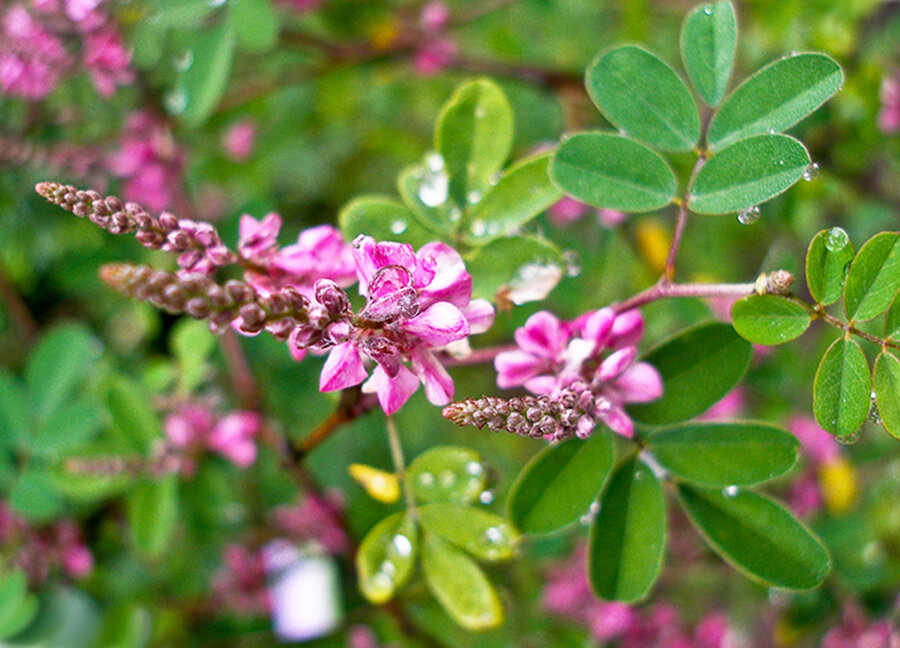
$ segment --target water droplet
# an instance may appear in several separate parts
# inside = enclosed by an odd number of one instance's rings
[[[479,237],[484,236],[487,231],[487,227],[483,220],[475,219],[470,225],[470,230],[473,235]]]
[[[730,485],[723,489],[723,495],[730,498],[736,496],[739,492],[739,487],[735,485]]]
[[[838,442],[844,445],[851,445],[856,443],[859,439],[860,435],[858,430],[849,434],[835,437]]]
[[[440,154],[436,153],[431,153],[426,156],[426,165],[429,170],[435,173],[443,170],[444,166],[444,159]]]
[[[224,5],[227,1],[228,0],[207,0],[208,5],[211,7],[216,8]]]
[[[499,544],[505,540],[505,535],[502,530],[498,527],[489,527],[484,534],[485,541],[491,544]]]
[[[703,13],[706,15],[713,15],[714,13],[714,6],[710,5],[708,5],[703,8]]]
[[[452,487],[455,483],[457,479],[456,475],[453,471],[449,470],[443,470],[439,475],[439,481],[441,485],[446,488]]]
[[[412,543],[405,535],[399,534],[393,537],[392,544],[397,556],[406,557],[412,554]]]
[[[425,487],[430,487],[434,484],[435,480],[434,475],[428,472],[424,472],[419,475],[418,480],[420,484]]]
[[[501,173],[499,172],[495,172],[489,177],[488,181],[489,185],[493,186],[497,184],[499,181],[501,177]]]
[[[530,263],[520,267],[516,274],[508,283],[508,299],[518,306],[529,302],[543,300],[562,278],[562,271],[556,264]]]
[[[770,128],[768,131],[769,136],[770,135],[774,135],[777,134],[778,131],[774,128]]]
[[[171,114],[176,115],[183,113],[187,106],[188,100],[187,93],[183,90],[176,90],[166,94],[164,100],[165,105],[167,109]]]
[[[448,215],[449,219],[453,222],[458,222],[461,218],[462,214],[461,210],[457,207],[452,207]]]
[[[579,518],[579,523],[584,526],[589,526],[594,520],[601,509],[601,504],[597,501],[591,502],[591,504],[587,512]]]
[[[481,192],[475,190],[471,190],[467,195],[467,199],[470,204],[476,204],[481,201],[482,196]]]
[[[872,564],[883,562],[885,555],[883,544],[874,541],[867,544],[862,551],[862,557],[865,562]]]
[[[180,71],[185,71],[190,68],[194,61],[194,54],[191,49],[187,49],[183,54],[175,58],[173,62],[176,69]]]
[[[379,571],[372,575],[369,585],[369,589],[376,592],[382,592],[387,593],[393,590],[393,578],[387,574],[381,571]]]
[[[845,230],[839,227],[832,227],[829,231],[825,243],[825,245],[828,250],[834,252],[838,252],[844,249],[849,243],[849,237]]]
[[[430,207],[436,207],[447,201],[449,185],[448,177],[442,170],[438,169],[437,171],[431,170],[431,172],[424,175],[418,189],[418,198],[424,204]]]
[[[562,255],[562,258],[565,264],[566,275],[570,277],[575,277],[579,275],[581,271],[581,262],[577,253],[573,250],[565,250]]]
[[[481,504],[487,505],[491,504],[494,500],[494,495],[492,491],[486,490],[481,492],[478,499]]]
[[[876,401],[876,393],[872,392],[870,397],[871,401],[868,416],[869,421],[878,425],[882,425],[882,421],[878,407]]]
[[[818,176],[820,171],[820,167],[818,163],[812,162],[804,171],[801,176],[803,180],[808,182],[813,180]]]
[[[481,463],[473,461],[466,464],[466,470],[470,475],[475,476],[480,476],[483,472],[484,469]]]
[[[475,117],[479,119],[483,119],[486,115],[486,109],[482,106],[480,105],[476,108],[475,113]]]
[[[390,228],[392,233],[397,234],[402,234],[407,228],[407,223],[403,220],[398,219],[392,222]]]
[[[737,216],[738,221],[743,225],[749,225],[753,224],[759,220],[761,214],[759,206],[754,205],[740,211]]]
[[[784,166],[785,162],[784,159],[778,159],[776,163],[777,166]]]
[[[644,472],[641,470],[637,470],[634,475],[634,479],[637,481],[641,481],[642,480],[644,476]]]

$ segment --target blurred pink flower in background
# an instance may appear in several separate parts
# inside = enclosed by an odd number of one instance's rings
[[[424,76],[436,75],[451,65],[458,54],[458,47],[455,41],[446,37],[442,37],[429,41],[416,51],[413,58],[413,66],[417,73]]]
[[[552,222],[557,225],[565,225],[580,219],[587,214],[594,210],[599,224],[605,228],[611,229],[619,225],[627,219],[627,214],[614,210],[599,208],[594,208],[569,196],[565,196],[548,208],[548,214]]]
[[[223,147],[227,155],[233,160],[239,162],[248,159],[252,153],[256,136],[256,127],[252,120],[246,119],[238,122],[230,126],[223,138]]]
[[[15,4],[7,9],[0,24],[0,90],[5,94],[17,95],[27,99],[35,100],[43,98],[53,90],[71,65],[72,61],[61,41],[46,29],[20,4]]]
[[[343,499],[339,491],[330,491],[322,496],[309,493],[302,495],[299,504],[278,506],[273,513],[274,526],[287,536],[297,541],[312,541],[318,544],[327,552],[334,555],[341,554],[349,549],[349,539],[340,524],[338,516],[343,508]]]
[[[90,75],[97,92],[104,97],[109,97],[114,93],[117,85],[126,85],[134,82],[134,74],[130,67],[131,55],[125,48],[117,31],[110,26],[87,34],[84,39],[84,64]]]
[[[210,450],[220,454],[241,468],[246,468],[254,462],[256,457],[256,447],[254,438],[263,426],[259,413],[248,411],[236,411],[220,417],[206,406],[196,403],[190,403],[182,406],[165,418],[164,427],[169,442],[176,448],[194,452]]]
[[[438,0],[432,0],[424,5],[420,13],[419,21],[421,26],[424,31],[433,33],[443,31],[448,25],[451,16],[449,9],[445,3]]]
[[[881,109],[880,109],[877,120],[879,129],[884,133],[888,134],[896,132],[900,129],[900,85],[896,76],[892,76],[883,78],[880,90]]]

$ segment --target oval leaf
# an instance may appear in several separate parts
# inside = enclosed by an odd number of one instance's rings
[[[885,338],[896,340],[900,339],[900,289],[894,296],[888,310],[885,321]]]
[[[638,422],[649,425],[666,425],[681,422],[701,414],[727,394],[739,380],[749,366],[752,355],[752,345],[737,334],[730,324],[710,322],[687,329],[652,350],[644,359],[657,368],[663,378],[664,388],[663,397],[651,403],[629,408],[630,415]]]
[[[228,19],[232,26],[241,47],[249,52],[259,52],[270,49],[276,43],[278,35],[278,18],[270,0],[232,0],[229,4],[229,10]]]
[[[473,298],[493,299],[501,289],[505,289],[505,297],[516,305],[544,299],[562,277],[563,262],[560,251],[549,241],[533,236],[516,236],[497,239],[485,246],[478,248],[466,260],[466,268],[473,278]]]
[[[843,74],[840,65],[829,56],[819,53],[801,53],[773,62],[755,73],[730,94],[711,121],[707,138],[708,146],[713,150],[721,149],[737,141],[756,134],[782,131],[794,125],[828,100],[840,87],[843,81]]]
[[[873,381],[876,403],[881,421],[886,430],[894,437],[900,439],[900,360],[892,354],[887,352],[882,352],[876,360]]]
[[[644,212],[662,208],[671,202],[677,189],[677,182],[674,174],[667,164],[656,152],[633,140],[616,134],[595,132],[576,134],[561,143],[551,165],[551,177],[560,189],[580,200],[595,206],[627,212]]]
[[[837,301],[842,295],[849,266],[854,256],[854,249],[847,234],[842,228],[835,227],[820,232],[811,240],[806,259],[806,267],[807,283],[812,297],[820,304],[827,305]]]
[[[30,436],[33,424],[31,420],[31,406],[20,381],[9,371],[5,367],[0,367],[0,447],[8,447],[17,443],[25,443]]]
[[[508,516],[523,532],[536,534],[553,532],[570,524],[586,514],[600,492],[613,465],[615,448],[611,434],[597,430],[588,440],[573,439],[545,448],[529,462],[513,484],[508,500]]]
[[[495,186],[489,189],[486,195],[471,207],[466,235],[466,242],[472,245],[483,245],[499,237],[511,235],[563,196],[561,192],[549,179],[549,166],[553,153],[547,153],[524,160],[504,173]]]
[[[672,68],[652,53],[638,46],[623,46],[603,54],[593,61],[586,73],[586,88],[591,99],[609,121],[627,134],[658,150],[667,151],[690,151],[697,142],[700,134],[700,121],[697,107],[688,89]]]
[[[848,318],[855,321],[863,321],[874,318],[887,310],[894,296],[900,288],[900,232],[883,232],[874,236],[861,247],[850,267],[844,289],[844,307]]]
[[[716,154],[703,165],[695,178],[690,190],[688,205],[692,211],[702,214],[723,214],[748,208],[770,199],[784,191],[800,179],[810,163],[810,157],[804,145],[795,139],[785,135],[759,135],[738,142]]]
[[[449,201],[449,182],[442,157],[434,153],[427,155],[423,162],[407,167],[400,172],[397,179],[397,187],[403,201],[418,219],[425,230],[432,230],[449,235],[461,219],[462,211]]]
[[[168,105],[171,112],[182,117],[188,126],[195,127],[203,123],[215,108],[227,87],[235,49],[235,34],[231,22],[223,22],[219,26],[197,32],[191,48],[193,52],[192,64],[180,74],[175,91],[170,97]]]
[[[492,628],[501,624],[503,620],[503,609],[496,591],[480,567],[463,552],[435,536],[425,535],[422,550],[422,566],[426,582],[430,590],[441,605],[456,622],[467,629],[476,631]]]
[[[168,475],[157,481],[143,484],[130,493],[127,499],[127,513],[132,534],[138,549],[154,558],[160,556],[167,547],[177,519],[178,503],[178,480],[176,475]]]
[[[691,482],[710,485],[749,485],[773,479],[789,470],[797,459],[798,441],[792,434],[771,425],[735,422],[731,423],[696,423],[656,432],[647,439],[648,448],[663,467],[677,477]]]
[[[46,468],[29,466],[19,478],[9,496],[9,503],[17,511],[29,519],[38,522],[48,521],[62,514],[64,507],[64,501],[61,495],[54,487],[51,473]]]
[[[820,584],[830,570],[830,558],[824,546],[811,532],[779,504],[754,492],[737,488],[715,489],[702,489],[680,484],[678,489],[679,499],[692,522],[713,550],[729,563],[752,578],[766,584],[796,590],[810,589]]]
[[[865,356],[857,341],[840,338],[831,345],[823,356],[816,373],[814,383],[814,412],[816,420],[822,428],[838,436],[846,436],[855,433],[863,424],[867,418],[870,406],[871,383],[868,364]]]
[[[376,604],[381,604],[391,599],[399,588],[403,586],[412,574],[418,547],[418,530],[406,512],[399,512],[386,518],[373,527],[362,541],[355,558],[360,590],[369,601]]]
[[[364,196],[355,199],[343,207],[338,216],[339,226],[346,240],[351,241],[360,235],[368,235],[379,241],[393,241],[408,243],[417,249],[430,241],[439,240],[440,236],[425,227],[409,208],[400,202],[387,197],[375,196]]]
[[[717,106],[725,93],[731,73],[737,41],[737,27],[734,9],[730,2],[724,1],[696,7],[685,17],[680,36],[680,45],[682,58],[689,77],[702,100],[709,106]]]
[[[448,503],[436,503],[419,507],[419,515],[421,523],[426,530],[463,549],[480,559],[488,561],[497,561],[511,558],[520,539],[518,531],[502,517],[477,508]]]
[[[75,325],[66,325],[55,329],[42,339],[30,355],[25,371],[25,381],[34,412],[41,418],[47,418],[58,410],[84,380],[88,369],[92,366],[95,355],[92,349],[92,340],[90,334],[83,327]]]
[[[470,503],[476,501],[486,486],[486,473],[480,454],[468,448],[452,446],[443,446],[430,449],[417,457],[409,466],[406,473],[408,483],[416,500],[420,502],[445,502]]]
[[[627,460],[615,470],[601,498],[601,508],[591,527],[588,543],[588,577],[594,592],[604,599],[628,602],[637,601],[646,595],[657,578],[661,567],[666,541],[666,515],[665,500],[661,484],[648,466],[634,457]]]
[[[736,331],[744,338],[752,343],[764,345],[778,345],[799,337],[806,331],[811,322],[811,317],[804,307],[786,298],[774,295],[752,295],[736,301],[731,310],[732,323]]]
[[[130,379],[121,376],[114,379],[109,388],[106,400],[109,413],[115,430],[121,438],[127,442],[130,447],[141,452],[148,452],[152,443],[157,439],[162,437],[162,429],[156,415],[148,405],[149,399],[140,387]]]

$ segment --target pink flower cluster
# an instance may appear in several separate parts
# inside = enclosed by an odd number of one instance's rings
[[[880,90],[881,108],[879,112],[877,121],[879,129],[884,133],[889,134],[897,132],[900,128],[900,85],[896,76],[883,78]]]
[[[662,602],[643,610],[622,603],[598,601],[590,590],[584,567],[585,549],[580,545],[568,561],[550,570],[542,598],[543,606],[551,613],[579,623],[588,628],[594,640],[601,644],[616,641],[619,648],[726,648],[731,645],[728,638],[731,633],[728,620],[719,613],[712,613],[703,618],[691,633],[686,629],[675,606]]]
[[[266,571],[262,554],[235,543],[226,546],[223,556],[224,567],[215,576],[212,583],[213,599],[236,614],[245,617],[260,616],[269,612],[270,602],[266,585]]]
[[[419,26],[422,44],[414,53],[413,62],[414,69],[421,75],[428,76],[437,74],[452,64],[458,53],[458,47],[455,41],[446,34],[450,21],[451,16],[448,6],[439,0],[433,0],[424,5],[419,16]]]
[[[208,407],[198,403],[187,403],[165,418],[164,427],[166,435],[172,446],[183,452],[182,463],[183,470],[189,473],[193,472],[193,457],[206,450],[218,453],[239,467],[246,468],[255,461],[257,451],[254,440],[262,425],[261,417],[254,411],[236,411],[220,417]]]
[[[279,506],[272,513],[273,525],[278,531],[296,542],[313,542],[330,555],[338,555],[347,552],[350,546],[349,540],[338,519],[344,507],[344,501],[340,491],[329,491],[322,496],[310,493],[303,495],[299,504]]]
[[[0,92],[33,100],[41,99],[54,90],[64,76],[82,68],[89,73],[98,93],[105,97],[112,96],[117,86],[131,83],[135,76],[130,68],[131,56],[122,43],[118,30],[102,7],[103,0],[33,0],[29,9],[24,3],[11,4],[0,16]],[[78,61],[66,48],[70,41],[81,45]]]
[[[897,648],[900,644],[900,626],[890,619],[873,620],[868,618],[858,605],[852,603],[844,608],[842,623],[838,626],[829,630],[823,638],[821,644],[821,648]],[[900,613],[900,599],[895,605],[894,615]]]
[[[222,142],[225,151],[229,158],[236,162],[240,162],[249,158],[252,153],[256,137],[256,127],[252,120],[246,119],[237,122],[228,128],[224,136]]]
[[[3,556],[11,556],[11,563],[25,571],[31,584],[36,585],[45,581],[53,569],[60,569],[71,578],[80,579],[90,574],[94,566],[93,555],[84,542],[81,528],[72,520],[63,520],[44,528],[33,527],[27,520],[16,513],[4,503],[0,501],[0,545],[3,549]]]
[[[522,386],[533,394],[554,397],[564,388],[578,381],[585,381],[598,398],[594,416],[620,435],[633,437],[633,423],[624,410],[624,404],[651,401],[662,395],[662,381],[656,369],[647,363],[635,362],[637,354],[636,345],[644,333],[643,319],[639,311],[629,311],[618,315],[609,307],[580,316],[572,322],[564,322],[548,311],[541,311],[529,317],[524,326],[516,330],[514,337],[519,349],[499,353],[495,359],[498,386],[505,389]],[[594,420],[586,421],[584,425],[593,428]]]

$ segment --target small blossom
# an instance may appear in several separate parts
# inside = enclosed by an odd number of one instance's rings
[[[340,524],[339,516],[344,504],[340,495],[336,490],[323,495],[304,494],[299,504],[277,507],[273,514],[273,523],[278,530],[298,542],[313,541],[330,554],[337,555],[345,553],[349,547],[349,539]]]
[[[880,90],[881,108],[878,115],[878,127],[884,133],[888,134],[896,132],[900,129],[900,86],[896,77],[886,77],[882,82]]]
[[[262,615],[269,612],[270,604],[267,592],[265,564],[262,556],[257,552],[252,551],[239,544],[230,544],[224,550],[223,559],[224,565],[214,578],[212,587],[214,598],[234,613],[245,617]]]
[[[243,120],[232,125],[227,131],[223,139],[223,147],[227,155],[233,160],[237,162],[243,161],[250,157],[253,150],[256,134],[256,128],[254,124],[251,120]]]
[[[262,424],[259,414],[248,411],[233,412],[223,417],[218,417],[206,406],[196,403],[189,403],[166,417],[164,427],[168,439],[174,447],[187,450],[198,450],[207,449],[220,454],[242,469],[252,464],[256,457],[256,447],[253,439],[260,429]]]
[[[414,68],[421,76],[432,76],[438,74],[452,64],[458,53],[458,47],[455,41],[445,37],[429,41],[416,51],[413,61]]]
[[[0,89],[4,94],[17,95],[27,99],[34,100],[43,98],[54,89],[67,69],[72,63],[61,40],[45,28],[20,4],[14,4],[7,10],[0,23]]]
[[[438,0],[432,0],[423,6],[419,19],[421,25],[424,31],[431,33],[440,32],[448,25],[450,18],[450,12],[446,4]]]
[[[130,68],[131,55],[125,48],[117,31],[111,28],[104,28],[90,33],[85,36],[83,57],[85,67],[88,71],[98,93],[105,97],[109,97],[115,92],[116,86],[129,84],[133,82],[135,76]]]

